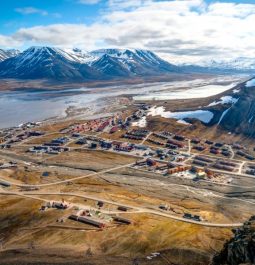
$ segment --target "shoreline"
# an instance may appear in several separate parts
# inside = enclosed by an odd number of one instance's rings
[[[82,103],[80,91],[71,94],[72,97],[77,98],[76,105],[71,103],[74,99],[68,96],[57,95],[60,100],[55,103],[61,102],[59,107],[55,107],[55,112],[61,110],[59,115],[54,115],[41,119],[35,119],[31,118],[30,122],[34,121],[42,123],[49,123],[74,119],[79,119],[92,117],[96,115],[100,115],[104,114],[112,112],[111,109],[122,107],[120,103],[118,107],[118,99],[122,97],[128,99],[130,104],[142,102],[155,104],[165,101],[173,102],[198,100],[201,99],[197,97],[193,98],[186,97],[176,98],[168,98],[164,99],[160,98],[157,99],[156,94],[168,94],[174,97],[174,93],[179,93],[184,95],[189,91],[196,91],[197,88],[202,88],[208,85],[215,86],[220,83],[225,85],[227,89],[222,88],[221,92],[200,98],[204,100],[211,98],[214,98],[234,88],[234,81],[237,85],[237,78],[241,82],[245,80],[243,76],[235,77],[237,76],[225,76],[221,80],[222,76],[218,76],[210,79],[199,80],[187,80],[185,85],[185,81],[181,81],[181,84],[174,82],[166,83],[162,81],[161,86],[157,87],[154,83],[151,87],[149,83],[145,85],[140,84],[139,87],[130,87],[125,90],[124,85],[120,89],[116,91],[116,87],[109,88],[109,91],[102,91],[102,94],[96,89],[90,93],[85,93],[85,99],[89,98]],[[7,130],[11,128],[17,128],[19,124],[26,123],[30,121],[18,121],[17,125],[9,126],[4,126],[1,130]],[[44,102],[47,104],[49,99],[44,99],[38,103]],[[138,99],[148,96],[153,98],[147,99]],[[36,105],[37,99],[32,102]],[[228,85],[233,83],[233,86]],[[53,98],[53,104],[55,102]],[[92,98],[92,101],[88,100]]]

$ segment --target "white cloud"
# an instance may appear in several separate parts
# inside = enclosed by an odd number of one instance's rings
[[[13,37],[9,36],[0,35],[0,47],[4,47],[8,48],[13,47],[19,47],[23,44],[19,41],[14,39]]]
[[[79,3],[84,4],[91,5],[99,3],[101,0],[79,0]]]
[[[108,3],[110,9],[114,10],[123,9],[127,9],[139,7],[146,4],[147,5],[151,4],[154,1],[152,0],[109,0]]]
[[[246,17],[255,13],[255,5],[249,4],[237,4],[239,5],[232,3],[222,3],[216,2],[218,3],[211,4],[208,8],[209,13],[210,15],[230,17],[235,17],[244,18],[245,20]]]
[[[197,61],[207,59],[228,59],[241,56],[246,57],[255,57],[255,33],[254,29],[255,15],[255,4],[246,4],[224,3],[219,2],[208,5],[202,0],[175,0],[171,1],[161,0],[156,1],[150,0],[109,0],[107,9],[102,11],[104,12],[97,22],[91,25],[77,24],[58,24],[46,26],[40,26],[29,28],[22,28],[8,38],[14,43],[30,44],[65,46],[71,47],[76,46],[85,49],[91,49],[101,47],[142,48],[153,50],[174,61]],[[95,2],[98,0],[83,0],[83,2]]]
[[[16,32],[13,37],[14,39],[24,43],[29,43],[32,45],[40,44],[43,45],[52,45],[62,47],[80,47],[86,49],[91,49],[95,47],[95,42],[99,40],[101,33],[103,30],[102,25],[93,25],[89,27],[82,24],[56,24],[48,26],[38,26],[30,28],[23,28]]]
[[[48,12],[44,10],[39,9],[32,7],[25,7],[23,8],[16,8],[15,11],[21,14],[26,15],[35,14],[39,14],[44,16],[48,15]]]

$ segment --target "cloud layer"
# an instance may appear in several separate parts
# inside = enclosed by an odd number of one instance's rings
[[[213,3],[208,5],[202,0],[176,0],[172,1],[160,0],[156,1],[150,0],[109,0],[107,9],[102,10],[102,15],[97,22],[91,25],[79,24],[58,24],[28,28],[21,28],[11,36],[0,35],[0,46],[45,45],[50,45],[70,47],[78,47],[86,50],[103,47],[134,48],[143,48],[155,51],[174,61],[193,62],[201,60],[215,58],[224,59],[240,57],[255,57],[255,33],[254,29],[255,17],[255,4]],[[90,5],[99,1],[98,0],[81,0],[79,1]]]
[[[21,14],[26,15],[35,14],[39,14],[44,16],[48,15],[48,12],[44,10],[39,9],[32,7],[25,7],[23,8],[16,8],[15,11]]]

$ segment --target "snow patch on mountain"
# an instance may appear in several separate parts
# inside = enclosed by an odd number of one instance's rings
[[[6,50],[0,49],[0,62],[1,62],[9,58],[14,57],[20,53],[20,51],[15,49]]]
[[[96,80],[94,79],[103,80],[117,78],[129,78],[135,76],[145,77],[148,76],[155,76],[172,73],[180,73],[180,68],[165,61],[160,58],[155,54],[146,50],[135,50],[105,49],[88,52],[83,51],[79,49],[64,49],[53,47],[40,47],[32,46],[14,58],[1,62],[0,67],[0,76],[6,78],[14,78],[31,79],[44,78],[59,79],[64,78],[66,81],[69,78],[73,80]]]
[[[156,116],[160,115],[162,117],[166,118],[170,118],[177,119],[180,123],[180,121],[184,122],[186,121],[184,119],[188,118],[200,120],[202,122],[207,124],[208,123],[213,119],[214,115],[211,111],[203,110],[185,111],[181,112],[177,112],[165,111],[165,109],[163,106],[159,107],[157,107],[153,106],[149,111],[147,115],[150,116]]]
[[[240,92],[240,89],[234,89],[233,92],[235,94]]]
[[[199,66],[206,67],[223,69],[228,69],[247,70],[254,70],[255,68],[255,58],[239,57],[234,59],[220,60],[208,60],[198,63]]]
[[[97,57],[92,55],[91,53],[75,48],[76,49],[65,49],[63,50],[59,49],[59,52],[68,60],[84,64],[90,64],[94,61],[97,60]]]
[[[143,128],[145,128],[147,125],[147,120],[145,115],[144,117],[142,117],[139,121],[135,122],[132,123],[132,126]]]
[[[240,98],[235,98],[231,96],[224,96],[222,97],[221,97],[219,101],[215,101],[209,104],[208,106],[213,106],[221,104],[223,105],[226,104],[235,104],[239,99]]]
[[[55,55],[58,55],[62,57],[71,62],[81,63],[81,64],[85,63],[89,63],[97,59],[88,52],[84,52],[78,49],[64,49],[49,47],[31,47],[23,52],[24,57],[21,63],[27,60],[32,60],[32,61],[36,60],[40,60],[47,56],[51,57]]]
[[[101,57],[106,54],[112,57],[120,59],[129,60],[134,60],[136,56],[145,61],[146,60],[155,61],[156,58],[160,58],[153,53],[147,50],[131,49],[100,49],[91,52],[94,56]]]
[[[255,79],[252,79],[246,82],[246,87],[254,87],[255,85]]]
[[[231,107],[227,109],[226,109],[222,114],[219,120],[218,124],[219,126],[225,116],[229,111],[231,108]]]
[[[178,123],[188,126],[191,126],[192,124],[187,122],[184,120],[177,120],[177,124]]]

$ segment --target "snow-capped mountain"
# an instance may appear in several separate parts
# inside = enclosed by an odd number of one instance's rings
[[[0,49],[0,62],[1,62],[7,59],[15,56],[19,54],[21,52],[18,50],[13,49],[7,50]]]
[[[133,49],[101,49],[93,51],[90,53],[98,57],[101,57],[106,54],[114,58],[117,58],[121,60],[133,61],[138,60],[147,61],[153,63],[159,63],[160,59],[162,61],[159,57],[150,51],[145,50]]]
[[[102,49],[89,52],[83,51],[79,49],[64,49],[49,47],[32,47],[22,52],[15,50],[0,50],[0,78],[40,79],[38,78],[54,79],[66,81],[72,80],[73,81],[117,79],[135,77],[143,77],[165,75],[172,73],[213,73],[218,74],[249,73],[255,73],[255,59],[245,57],[241,57],[234,60],[224,60],[218,61],[214,60],[201,62],[195,65],[184,64],[176,65],[164,60],[154,53],[148,50],[130,49]]]
[[[99,57],[101,66],[103,60],[108,61],[108,64],[104,62],[103,64],[104,66],[103,72],[109,72],[109,70],[113,68],[113,64],[120,67],[120,72],[127,72],[131,75],[147,75],[152,74],[156,75],[165,73],[170,72],[180,72],[181,70],[180,68],[165,61],[150,51],[144,50],[115,49],[103,49],[90,52],[95,56]],[[97,68],[97,62],[94,62],[94,66],[99,70],[101,70]],[[109,57],[111,59],[109,62]]]
[[[92,67],[102,73],[108,76],[122,77],[129,76],[130,74],[130,67],[124,63],[120,60],[114,57],[112,57],[107,54],[103,54],[102,57],[100,57],[95,61],[91,64]]]
[[[18,55],[12,58],[10,58],[0,63],[0,76],[6,78],[36,79],[44,78],[48,79],[67,80],[72,80],[95,79],[99,77],[96,71],[92,71],[90,67],[85,64],[81,64],[81,61],[87,60],[87,54],[84,55],[79,52],[75,51],[69,53],[61,49],[48,47],[31,47]]]
[[[255,73],[255,58],[240,57],[238,58],[226,60],[208,60],[195,64],[184,64],[178,65],[181,67],[185,70],[191,72],[202,72],[223,73]]]
[[[85,64],[89,64],[98,59],[97,57],[88,52],[84,51],[81,50],[76,48],[74,49],[57,49],[55,48],[60,54],[68,60],[73,61],[77,63]]]
[[[5,78],[37,79],[42,78],[54,79],[67,81],[70,80],[97,80],[123,78],[128,78],[133,76],[137,76],[141,77],[146,76],[153,76],[171,73],[174,72],[181,72],[180,68],[163,60],[153,53],[149,51],[139,50],[122,50],[114,49],[98,50],[90,52],[85,52],[78,49],[63,49],[48,47],[32,47],[12,58],[9,58],[0,63],[0,77]]]
[[[202,63],[201,62],[201,66],[211,67],[216,68],[235,69],[240,70],[254,70],[255,68],[255,60],[254,58],[240,57],[238,58],[237,58],[229,60],[218,60],[220,61],[214,60],[206,61]]]

